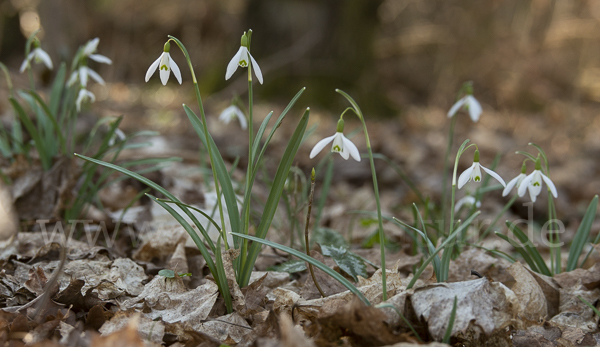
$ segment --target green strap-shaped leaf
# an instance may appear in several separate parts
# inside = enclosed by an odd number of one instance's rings
[[[530,255],[532,260],[535,262],[536,266],[541,274],[548,276],[552,276],[552,272],[548,268],[542,257],[537,249],[533,245],[526,234],[517,226],[509,221],[506,221],[506,224],[510,231],[517,237],[524,247],[526,252]]]
[[[588,241],[588,239],[592,224],[595,219],[598,203],[598,194],[592,200],[589,205],[585,214],[578,228],[570,248],[566,270],[568,272],[574,270],[577,266],[578,261],[584,246]]]
[[[50,103],[49,107],[52,114],[55,115],[57,114],[60,104],[61,98],[65,83],[66,73],[66,63],[62,62],[56,76],[52,86],[50,97]]]
[[[265,238],[271,224],[281,196],[287,176],[299,147],[308,122],[310,110],[307,108],[297,126],[288,144],[278,167],[261,219],[260,223],[256,230],[256,236],[261,239]],[[261,245],[255,242],[249,249],[248,254],[244,263],[241,276],[240,287],[247,286],[257,257],[260,251]]]
[[[292,255],[307,262],[323,271],[343,285],[358,297],[361,301],[367,305],[371,304],[358,289],[354,285],[341,275],[330,268],[321,262],[309,256],[304,253],[286,246],[253,236],[236,233],[231,234],[254,242],[253,245],[258,245],[259,247],[263,244],[280,250]]]
[[[536,272],[541,273],[536,263],[531,257],[524,247],[515,241],[509,238],[509,237],[498,232],[494,233],[499,237],[512,245],[521,255],[527,264],[529,265],[532,270]]]
[[[28,131],[34,142],[42,163],[43,170],[49,170],[51,166],[51,162],[52,158],[48,154],[46,149],[42,138],[40,133],[33,123],[26,114],[22,107],[15,98],[11,97],[8,99],[15,110],[20,120]]]

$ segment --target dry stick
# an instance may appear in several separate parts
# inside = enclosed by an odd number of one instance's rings
[[[308,202],[308,208],[306,221],[305,228],[305,242],[306,254],[310,257],[308,230],[310,219],[314,194],[315,178],[315,171],[313,167],[311,174],[311,187]],[[318,283],[311,264],[308,264],[311,276],[316,287],[323,298],[326,296],[320,287]]]

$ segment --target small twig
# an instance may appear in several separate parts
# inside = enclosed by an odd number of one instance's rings
[[[311,174],[311,187],[308,202],[308,206],[306,222],[305,227],[305,242],[306,254],[310,257],[309,240],[308,231],[313,201],[314,194],[315,178],[315,171],[313,167]],[[322,297],[326,297],[326,296],[320,287],[318,283],[311,264],[308,264],[311,276],[315,285]]]

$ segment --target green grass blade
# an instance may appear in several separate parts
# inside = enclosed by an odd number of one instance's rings
[[[593,305],[588,301],[582,297],[578,295],[578,298],[585,304],[592,309],[596,316],[600,317],[600,311]]]
[[[26,114],[22,107],[15,98],[11,97],[8,99],[15,110],[21,122],[25,127],[29,133],[33,140],[41,160],[43,169],[46,171],[50,169],[52,163],[51,162],[52,158],[48,154],[44,145],[44,143],[40,133],[33,123]]]
[[[54,131],[57,136],[58,137],[63,154],[66,154],[66,143],[62,133],[62,130],[59,126],[53,112],[51,110],[41,98],[35,91],[29,91],[29,93],[40,106],[45,113],[54,128]]]
[[[429,254],[433,253],[435,250],[433,243],[429,239],[427,233],[426,227],[421,214],[416,204],[413,202],[413,208],[417,215],[422,229],[422,235],[428,246],[429,250]],[[442,274],[441,260],[436,256],[433,261],[434,271],[435,269],[436,277],[439,279]]]
[[[234,231],[242,231],[242,226],[239,211],[235,194],[230,176],[227,170],[223,159],[213,139],[209,134],[208,145],[206,140],[201,120],[196,115],[187,105],[183,105],[184,109],[196,132],[204,146],[207,148],[209,143],[211,145],[214,162],[211,163],[214,167],[219,181],[221,185],[223,197],[224,197],[231,228]]]
[[[541,273],[536,263],[531,257],[527,251],[525,250],[523,246],[518,244],[518,243],[507,236],[499,232],[495,232],[496,236],[497,236],[509,243],[519,252],[525,261],[530,267],[532,270],[538,273]]]
[[[216,253],[215,256],[216,264],[216,268],[218,275],[215,279],[216,279],[219,284],[220,289],[223,296],[227,311],[227,313],[232,313],[233,311],[231,294],[230,293],[228,283],[225,272],[222,254],[221,245],[221,234],[217,241]]]
[[[532,243],[527,236],[519,227],[512,223],[506,220],[506,224],[509,229],[519,240],[523,245],[525,247],[525,251],[530,255],[532,260],[536,263],[536,267],[540,270],[540,274],[541,273],[548,276],[552,276],[552,272],[548,268],[546,264],[540,254],[537,248],[533,247]]]
[[[403,320],[411,330],[417,339],[421,342],[423,342],[423,341],[417,333],[413,326],[395,306],[389,303],[384,303],[376,305],[376,308],[390,308],[394,310]]]
[[[66,73],[66,63],[62,62],[53,83],[50,96],[50,103],[49,108],[52,114],[55,115],[57,114],[60,104],[61,98],[65,83]]]
[[[110,163],[84,156],[79,154],[74,155],[89,162],[90,162],[109,168],[126,175],[139,181],[145,184],[166,196],[173,201],[181,201],[178,199],[168,191],[159,185],[152,181],[136,173],[121,167],[115,164]],[[182,207],[182,209],[188,216],[198,228],[205,240],[209,245],[214,252],[216,247],[206,232],[204,227],[200,224],[196,217],[185,207]]]
[[[413,287],[417,280],[425,269],[429,263],[431,263],[438,253],[454,240],[459,233],[464,229],[469,226],[472,221],[480,214],[480,210],[470,217],[457,228],[453,232],[435,251],[435,252],[429,255],[429,256],[417,270],[414,274],[412,279],[406,288],[407,290]]]
[[[358,289],[349,281],[344,277],[330,268],[326,265],[302,252],[274,242],[253,236],[236,233],[231,233],[234,235],[254,242],[252,246],[258,245],[259,249],[262,244],[281,250],[307,262],[323,271],[343,285],[360,299],[360,300],[367,305],[371,304]]]
[[[264,208],[260,223],[256,230],[256,237],[264,239],[270,227],[282,193],[289,171],[302,140],[308,122],[310,110],[307,108],[299,122],[288,144],[281,160],[278,168]],[[242,271],[240,286],[244,287],[248,284],[253,267],[260,250],[260,244],[254,243],[249,249]]]
[[[260,145],[260,141],[265,132],[269,122],[273,114],[272,110],[265,118],[261,124],[261,125],[258,130],[255,138],[253,144],[253,157],[256,158],[259,145]]]
[[[216,227],[219,232],[219,234],[221,233],[221,229],[217,222],[208,214],[205,212],[197,208],[190,205],[175,201],[163,199],[157,199],[159,200],[166,203],[172,203],[178,205],[179,207],[183,207],[183,206],[193,210],[201,214],[206,218]]]
[[[598,203],[598,194],[592,200],[589,205],[585,214],[578,228],[570,248],[566,269],[567,272],[574,270],[577,266],[578,261],[584,246],[588,241],[588,239],[592,225],[595,219]]]
[[[453,306],[448,323],[448,325],[444,336],[442,342],[448,344],[450,343],[450,339],[452,334],[452,330],[454,325],[456,315],[457,305],[457,298],[455,295],[453,303]]]

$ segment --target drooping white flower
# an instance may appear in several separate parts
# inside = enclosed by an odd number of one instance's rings
[[[247,130],[247,122],[246,118],[244,114],[237,106],[233,105],[230,106],[223,110],[219,116],[219,120],[226,124],[227,124],[232,120],[236,118],[239,120],[241,128],[245,130],[246,128]]]
[[[510,181],[507,184],[504,190],[503,191],[502,196],[506,196],[516,185],[517,189],[519,188],[522,182],[526,177],[526,162],[523,162],[522,168],[521,169],[521,173]]]
[[[95,38],[87,42],[84,46],[81,53],[83,57],[88,57],[93,60],[100,63],[111,64],[112,64],[112,60],[107,57],[102,55],[97,54],[93,54],[96,52],[99,42],[99,38]]]
[[[81,105],[83,101],[89,99],[91,103],[92,102],[95,102],[95,96],[94,94],[83,87],[82,87],[79,92],[76,102],[76,105],[77,111],[81,111]]]
[[[251,55],[249,51],[248,42],[248,37],[245,31],[241,39],[241,46],[237,52],[234,56],[230,61],[227,67],[225,79],[228,80],[232,76],[239,66],[244,68],[249,66],[250,62],[252,64],[252,68],[257,78],[262,85],[263,83],[263,78],[261,70],[259,66],[255,60]]]
[[[44,63],[48,69],[53,69],[53,65],[50,56],[38,46],[31,51],[23,62],[20,68],[20,72],[23,73],[30,64],[32,60],[36,63]],[[34,41],[34,45],[39,45],[39,43],[35,43],[38,41]]]
[[[148,82],[151,76],[152,76],[158,67],[159,70],[160,78],[163,85],[166,85],[170,75],[171,70],[172,71],[179,83],[182,84],[182,80],[181,73],[179,68],[175,62],[170,56],[170,44],[168,41],[164,46],[164,50],[157,60],[154,61],[148,69],[145,77],[145,81]]]
[[[72,73],[67,82],[69,86],[73,85],[79,77],[80,85],[87,88],[88,76],[100,84],[104,86],[105,82],[99,74],[85,65],[81,65],[79,68]]]
[[[117,140],[122,141],[126,139],[126,135],[123,132],[123,131],[118,128],[116,128],[113,134],[109,140],[108,145],[109,146],[113,146],[116,142]]]
[[[482,166],[479,162],[479,152],[480,151],[476,150],[474,156],[474,161],[471,167],[467,169],[459,176],[458,183],[458,189],[460,189],[467,183],[472,180],[476,182],[480,182],[482,177],[481,170],[482,169],[487,173],[497,180],[505,187],[507,186],[504,181],[498,174],[493,171]]]
[[[343,158],[347,160],[350,156],[358,162],[361,162],[360,154],[356,146],[348,139],[343,135],[344,122],[341,118],[338,122],[337,131],[334,135],[325,138],[319,141],[313,148],[309,156],[311,159],[315,157],[326,146],[331,142],[333,142],[331,151],[340,154]]]
[[[468,195],[461,199],[456,202],[455,208],[455,212],[458,212],[463,205],[466,206],[472,206],[474,203],[477,208],[481,207],[481,203],[480,201],[476,201],[475,197]]]
[[[463,107],[468,110],[471,120],[476,123],[479,119],[482,112],[482,108],[480,104],[471,94],[467,94],[462,98],[455,103],[448,112],[447,117],[453,117],[460,108]]]
[[[541,193],[542,181],[546,183],[552,194],[557,199],[557,192],[556,188],[551,179],[542,173],[541,168],[541,162],[539,158],[536,161],[535,170],[531,174],[524,178],[520,185],[518,189],[518,193],[521,198],[524,195],[526,190],[528,190],[532,202],[536,201],[538,195]]]

